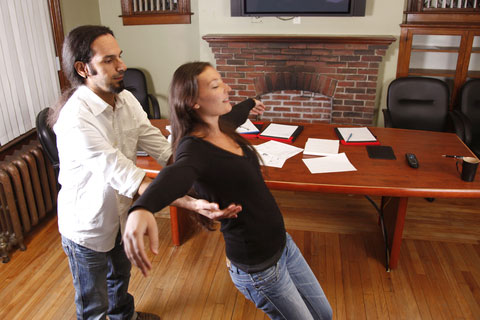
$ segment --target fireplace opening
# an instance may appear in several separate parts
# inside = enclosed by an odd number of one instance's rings
[[[255,91],[257,95],[264,103],[266,107],[266,111],[261,118],[270,121],[304,122],[309,123],[331,123],[332,103],[337,81],[336,80],[320,74],[301,72],[278,72],[276,73],[267,73],[254,79]]]
[[[300,90],[283,90],[274,92],[267,93],[257,96],[265,104],[266,109],[263,115],[261,116],[262,120],[269,121],[295,122],[314,123],[331,123],[332,102],[332,98],[318,93]]]

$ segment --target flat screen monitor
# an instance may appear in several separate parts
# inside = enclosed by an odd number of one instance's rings
[[[331,16],[365,16],[365,6],[366,0],[231,0],[231,16]]]

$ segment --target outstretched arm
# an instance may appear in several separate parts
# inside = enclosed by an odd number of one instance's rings
[[[210,219],[216,220],[230,218],[237,218],[237,214],[242,210],[241,206],[233,204],[222,210],[220,210],[218,204],[209,202],[203,199],[199,199],[193,198],[190,196],[186,195],[182,197],[175,200],[170,204],[177,207],[181,207],[200,214],[205,216]],[[137,195],[142,195],[146,189],[151,183],[153,181],[149,177],[145,176],[140,185]]]
[[[148,236],[150,244],[150,249],[153,254],[158,254],[158,229],[156,220],[151,212],[143,208],[137,208],[129,214],[126,225],[123,237],[124,247],[128,259],[137,267],[141,270],[142,274],[146,277],[152,266],[145,249],[144,240],[144,236]],[[179,205],[188,209],[195,211],[212,219],[227,218],[237,217],[238,212],[242,210],[241,206],[232,204],[223,210],[219,209],[217,204],[207,202],[209,201],[195,199],[188,196],[173,201],[172,205]]]
[[[235,128],[239,126],[245,122],[250,114],[255,115],[262,114],[266,108],[260,100],[252,99],[247,99],[233,106],[230,112],[220,117],[221,120],[229,123]]]
[[[152,214],[171,204],[184,207],[214,219],[230,217],[235,217],[242,208],[236,205],[231,205],[223,209],[219,209],[218,205],[204,200],[199,200],[186,196],[196,179],[204,174],[210,163],[204,152],[203,145],[194,139],[188,139],[181,144],[177,150],[178,157],[175,163],[162,169],[157,176],[134,204],[130,211],[123,237],[127,256],[135,266],[139,267],[145,276],[152,267],[145,251],[143,236],[147,235],[150,240],[151,251],[156,255],[158,248],[158,232],[156,222]]]

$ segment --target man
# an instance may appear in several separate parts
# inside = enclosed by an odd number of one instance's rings
[[[64,93],[49,120],[56,134],[60,163],[59,181],[61,188],[58,197],[58,221],[63,247],[68,257],[75,290],[75,300],[78,319],[104,319],[108,316],[110,320],[125,319],[159,319],[157,315],[135,312],[133,297],[128,293],[131,265],[126,256],[121,241],[128,210],[134,196],[143,192],[151,181],[142,170],[135,166],[137,148],[141,148],[164,166],[171,156],[170,145],[157,129],[152,126],[139,103],[130,92],[124,90],[123,77],[126,67],[121,58],[122,52],[110,29],[103,26],[81,26],[71,31],[65,39],[63,49],[63,69],[71,84],[71,89]],[[236,217],[241,208],[233,204],[221,211],[216,204],[186,196],[177,200],[171,204],[196,211],[212,219]],[[260,102],[257,110],[263,110]]]

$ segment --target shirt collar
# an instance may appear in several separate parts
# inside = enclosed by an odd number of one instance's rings
[[[81,97],[87,102],[91,109],[93,114],[97,116],[103,112],[111,106],[84,84],[77,89],[80,97]],[[116,101],[115,106],[118,109],[122,107],[125,103],[125,99],[123,96],[123,91],[116,95],[115,100]]]

